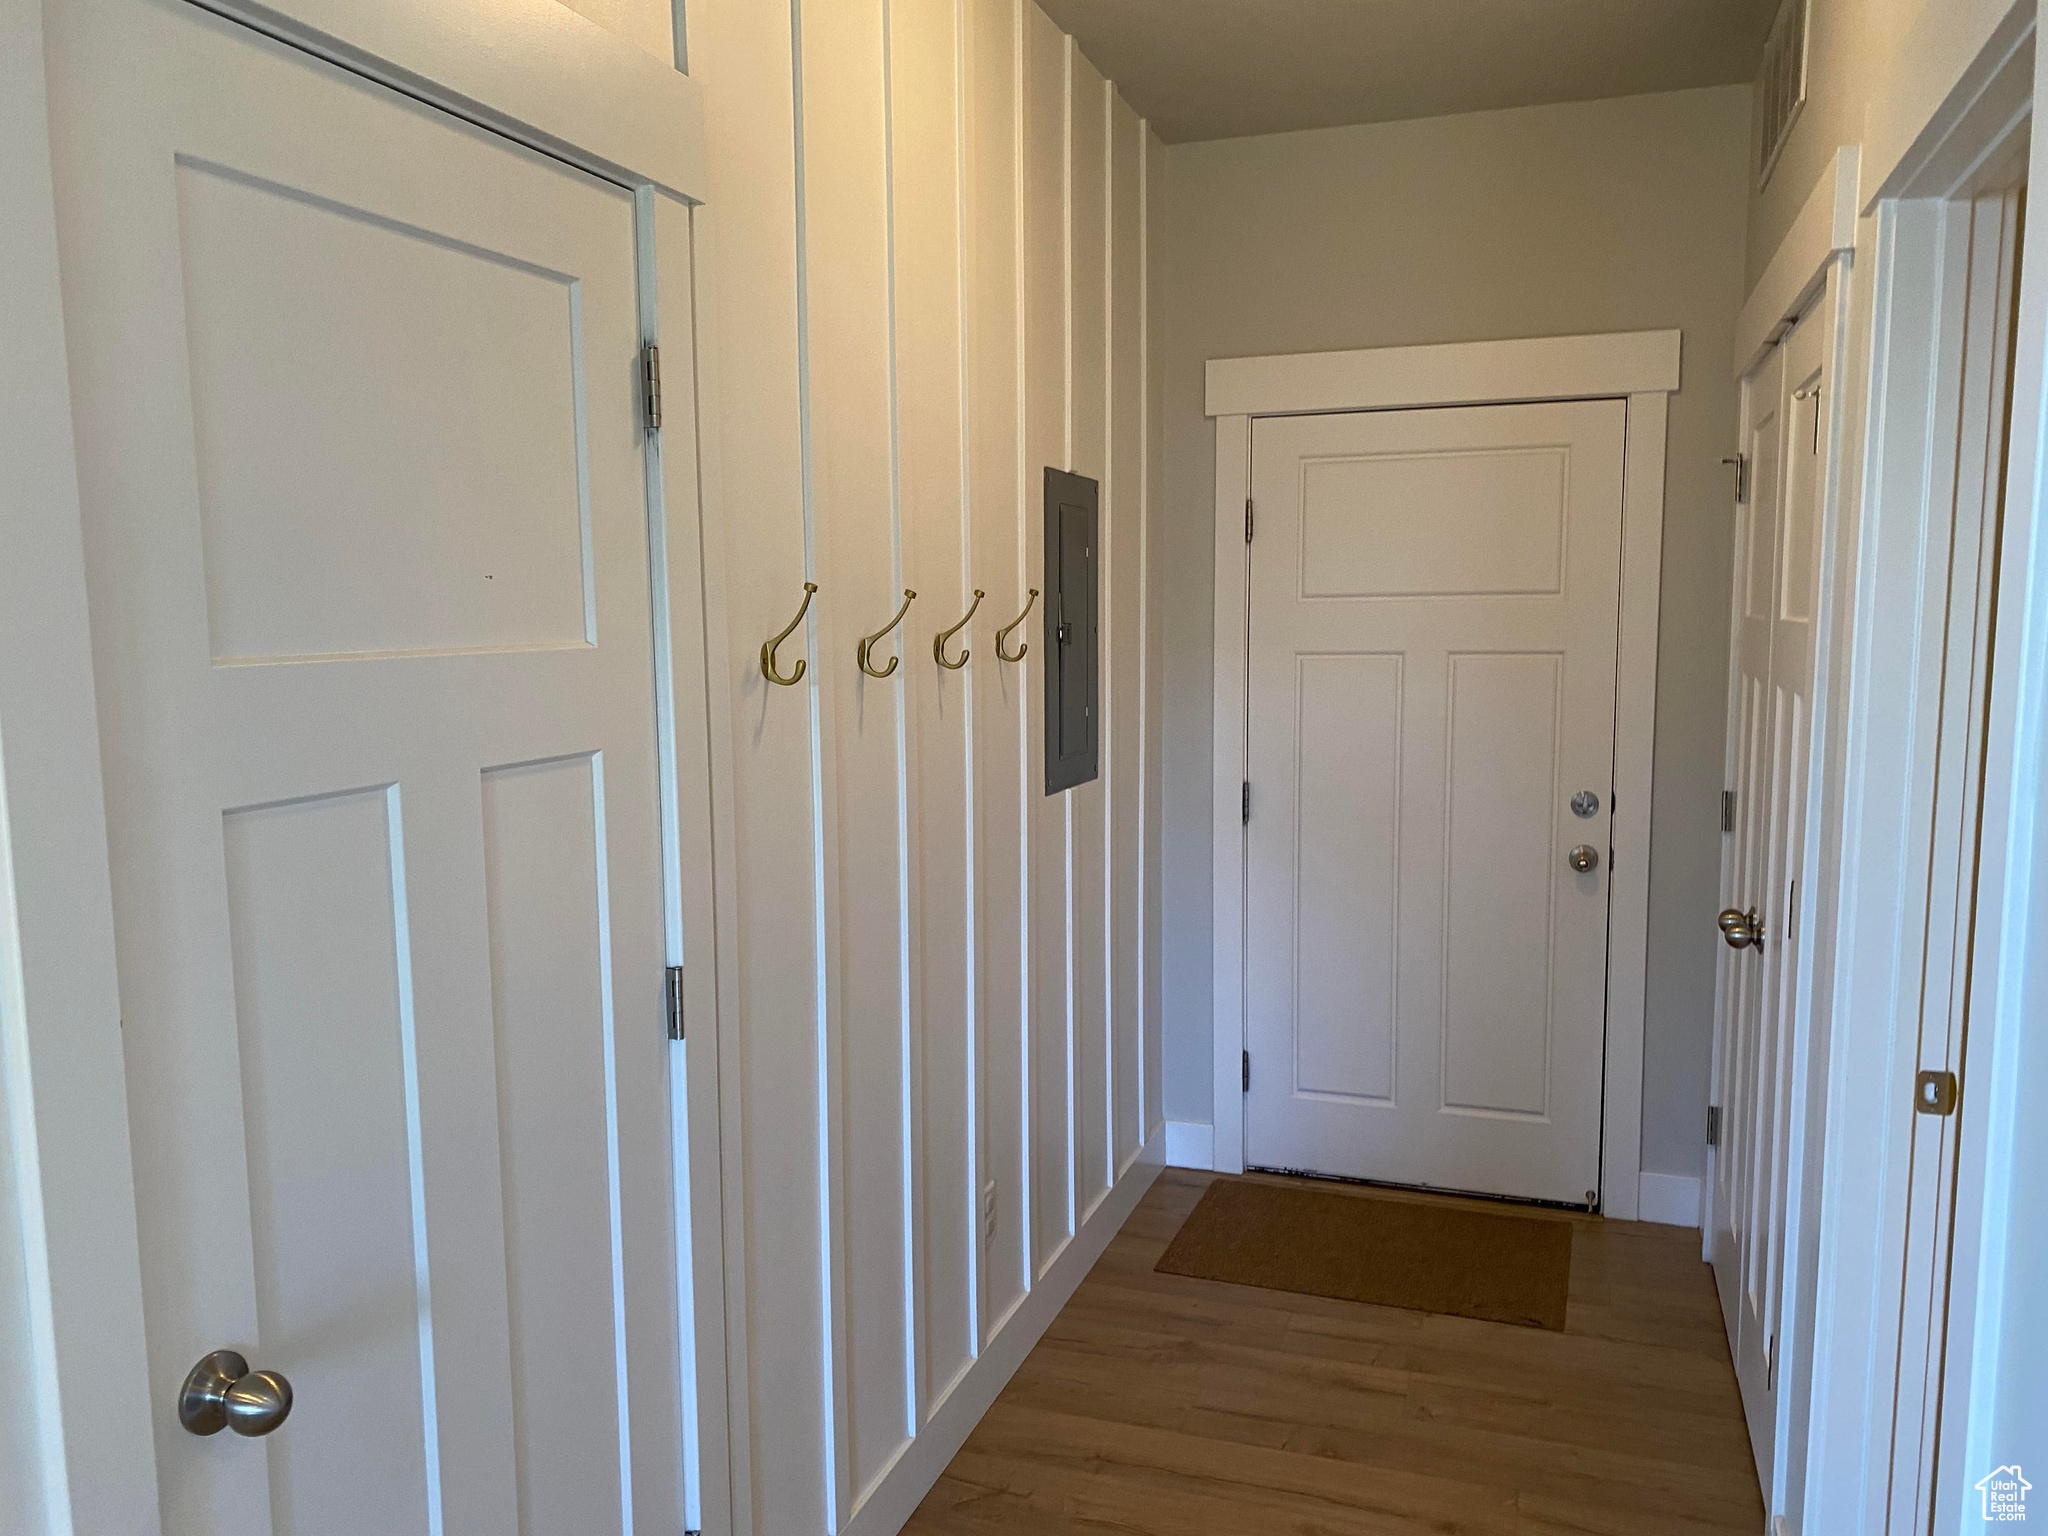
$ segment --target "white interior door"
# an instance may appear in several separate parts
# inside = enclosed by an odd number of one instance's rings
[[[1712,1258],[1763,1487],[1772,1487],[1780,1326],[1785,1284],[1795,1028],[1801,1012],[1801,956],[1807,937],[1797,926],[1806,842],[1818,591],[1820,498],[1823,461],[1821,397],[1827,306],[1824,296],[1743,385],[1743,435],[1750,495],[1738,518],[1731,720],[1733,823],[1724,860],[1722,966],[1717,1076],[1719,1129],[1712,1173]]]
[[[49,17],[53,139],[111,841],[122,1005],[164,1528],[171,1536],[573,1533],[679,1530],[679,1372],[645,461],[633,381],[639,343],[632,196],[175,0],[65,0]],[[289,1379],[296,1406],[267,1439],[188,1434],[175,1409],[187,1369],[223,1347]]]
[[[1619,400],[1322,415],[1258,420],[1251,455],[1257,533],[1251,550],[1247,870],[1247,1161],[1253,1165],[1580,1204],[1598,1199],[1625,404]],[[1580,845],[1598,862],[1581,872],[1568,861]]]

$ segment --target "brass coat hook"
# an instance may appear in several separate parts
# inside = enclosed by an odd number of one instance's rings
[[[900,658],[892,655],[886,668],[877,669],[869,664],[873,648],[901,623],[916,595],[914,590],[905,588],[903,603],[889,623],[880,630],[863,638],[857,646],[857,660],[862,671],[872,677],[884,680],[896,672]]]
[[[998,631],[995,639],[997,654],[1002,661],[1013,663],[1019,662],[1028,654],[1029,646],[1028,642],[1020,645],[1013,655],[1004,648],[1004,640],[1022,624],[1031,611],[1039,594],[1038,588],[1028,589],[1029,595],[1025,608],[1011,624]]]
[[[806,660],[799,659],[790,675],[783,676],[777,668],[775,653],[780,644],[802,624],[813,596],[818,590],[817,584],[808,581],[804,583],[804,598],[796,615],[786,627],[761,645],[760,662],[762,673],[772,684],[792,687],[804,677],[807,666]]]
[[[985,594],[981,589],[974,589],[972,603],[961,621],[936,635],[933,645],[934,657],[940,667],[950,670],[958,670],[965,666],[972,652],[964,646],[957,660],[948,660],[945,653],[945,647],[950,638],[969,624]]]

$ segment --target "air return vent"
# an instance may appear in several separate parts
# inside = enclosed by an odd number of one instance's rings
[[[1760,119],[1757,184],[1760,189],[1767,185],[1806,101],[1807,89],[1807,45],[1809,0],[1783,0],[1766,44],[1757,85],[1757,108]]]

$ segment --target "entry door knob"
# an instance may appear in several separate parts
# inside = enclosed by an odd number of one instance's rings
[[[1600,862],[1598,851],[1589,845],[1583,844],[1574,847],[1567,855],[1567,862],[1574,871],[1581,873],[1587,873],[1597,868]]]
[[[274,1371],[251,1371],[244,1356],[229,1349],[208,1354],[194,1366],[181,1387],[178,1408],[181,1425],[195,1435],[210,1436],[227,1427],[244,1436],[264,1436],[283,1425],[293,1406],[293,1391],[286,1377]]]

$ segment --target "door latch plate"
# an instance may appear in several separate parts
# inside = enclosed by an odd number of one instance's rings
[[[1920,1071],[1916,1076],[1914,1106],[1917,1113],[1936,1116],[1948,1116],[1954,1112],[1959,1094],[1958,1079],[1953,1072],[1942,1070]]]

